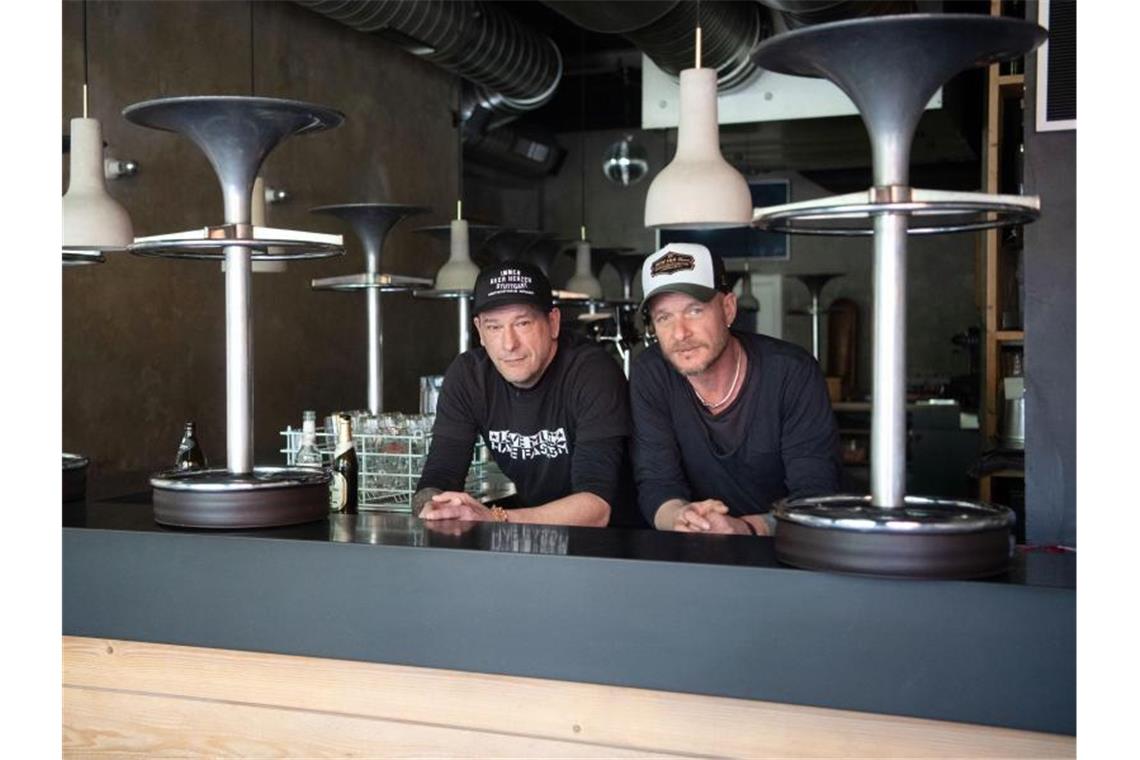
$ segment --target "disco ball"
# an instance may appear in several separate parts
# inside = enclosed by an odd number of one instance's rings
[[[627,135],[622,139],[612,144],[606,151],[602,166],[604,175],[612,182],[621,186],[626,187],[636,184],[647,174],[649,166],[647,152],[643,146],[636,142],[633,136]]]

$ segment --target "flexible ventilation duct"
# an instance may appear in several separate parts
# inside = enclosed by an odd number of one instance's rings
[[[811,25],[861,17],[902,14],[915,12],[917,7],[914,0],[759,0],[782,15],[785,25],[789,30]]]
[[[682,70],[693,67],[695,60],[695,29],[698,19],[698,4],[681,0],[650,0],[634,2],[579,2],[572,0],[543,0],[545,4],[577,25],[594,32],[622,35],[632,42],[662,70],[675,76]],[[756,2],[708,1],[699,3],[699,19],[702,30],[702,66],[717,70],[718,90],[725,91],[744,83],[758,70],[751,60],[753,50],[772,33],[770,13]]]
[[[563,75],[561,54],[553,41],[522,24],[497,5],[480,1],[416,0],[296,0],[299,4],[359,31],[378,34],[416,55],[432,62],[472,83],[474,92],[465,96],[464,112],[467,117],[480,108],[515,114],[538,108],[552,97]]]

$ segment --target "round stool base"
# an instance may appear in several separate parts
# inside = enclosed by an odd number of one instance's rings
[[[963,579],[987,577],[1007,571],[1013,547],[1011,532],[1014,517],[1009,509],[988,504],[907,496],[905,507],[887,508],[871,506],[869,497],[835,496],[783,502],[772,511],[778,521],[773,544],[779,562],[806,569],[879,576],[936,579]]]
[[[74,454],[62,453],[62,501],[66,502],[84,500],[86,493],[86,478],[89,461],[86,457]]]
[[[258,467],[251,474],[235,475],[224,469],[187,470],[159,473],[151,478],[155,521],[161,524],[176,527],[220,529],[242,529],[274,527],[298,524],[324,519],[329,511],[328,476],[324,471],[300,468]]]

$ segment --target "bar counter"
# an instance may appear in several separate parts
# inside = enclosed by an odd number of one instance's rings
[[[333,663],[372,674],[337,698],[358,707],[325,711],[405,726],[484,732],[499,742],[522,735],[532,744],[459,743],[477,754],[661,753],[734,755],[833,753],[971,754],[975,750],[1027,756],[1073,756],[1076,725],[1076,565],[1074,555],[1019,552],[1005,576],[981,581],[897,580],[803,571],[778,564],[770,539],[489,523],[430,526],[405,514],[366,513],[281,529],[212,532],[163,528],[153,522],[149,493],[63,507],[63,625],[65,661],[65,741],[77,750],[111,714],[124,691],[149,694],[180,678],[174,670],[124,670],[123,652],[190,662],[195,673],[220,656],[270,658],[278,672]],[[632,717],[615,705],[650,697],[658,710],[673,699],[689,711],[668,722],[682,723],[703,710],[729,725],[697,747],[669,739],[659,725],[638,732],[645,705]],[[570,721],[545,733],[535,728],[534,709],[575,710],[574,689],[592,689],[590,700],[614,698],[614,716]],[[457,698],[472,678],[481,684],[480,700],[515,699],[501,726],[495,709],[463,702],[483,717],[443,721],[433,707]],[[383,691],[384,678],[421,678],[439,673],[430,696],[407,684]],[[212,692],[209,679],[194,678],[197,704],[246,701]],[[813,720],[817,745],[806,744],[793,727],[807,715]],[[419,751],[446,755],[446,740],[424,739]],[[232,678],[238,689],[252,688],[254,668]],[[521,696],[537,684],[548,690],[541,700]],[[287,681],[328,676],[299,671]],[[368,713],[394,698],[390,713]],[[378,734],[363,732],[374,749]]]

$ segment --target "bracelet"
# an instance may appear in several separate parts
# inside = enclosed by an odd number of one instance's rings
[[[493,506],[490,510],[491,517],[493,521],[506,523],[509,522],[507,510],[500,506]]]
[[[757,536],[759,535],[754,526],[748,521],[742,517],[741,520],[746,526],[748,528],[752,535]]]

